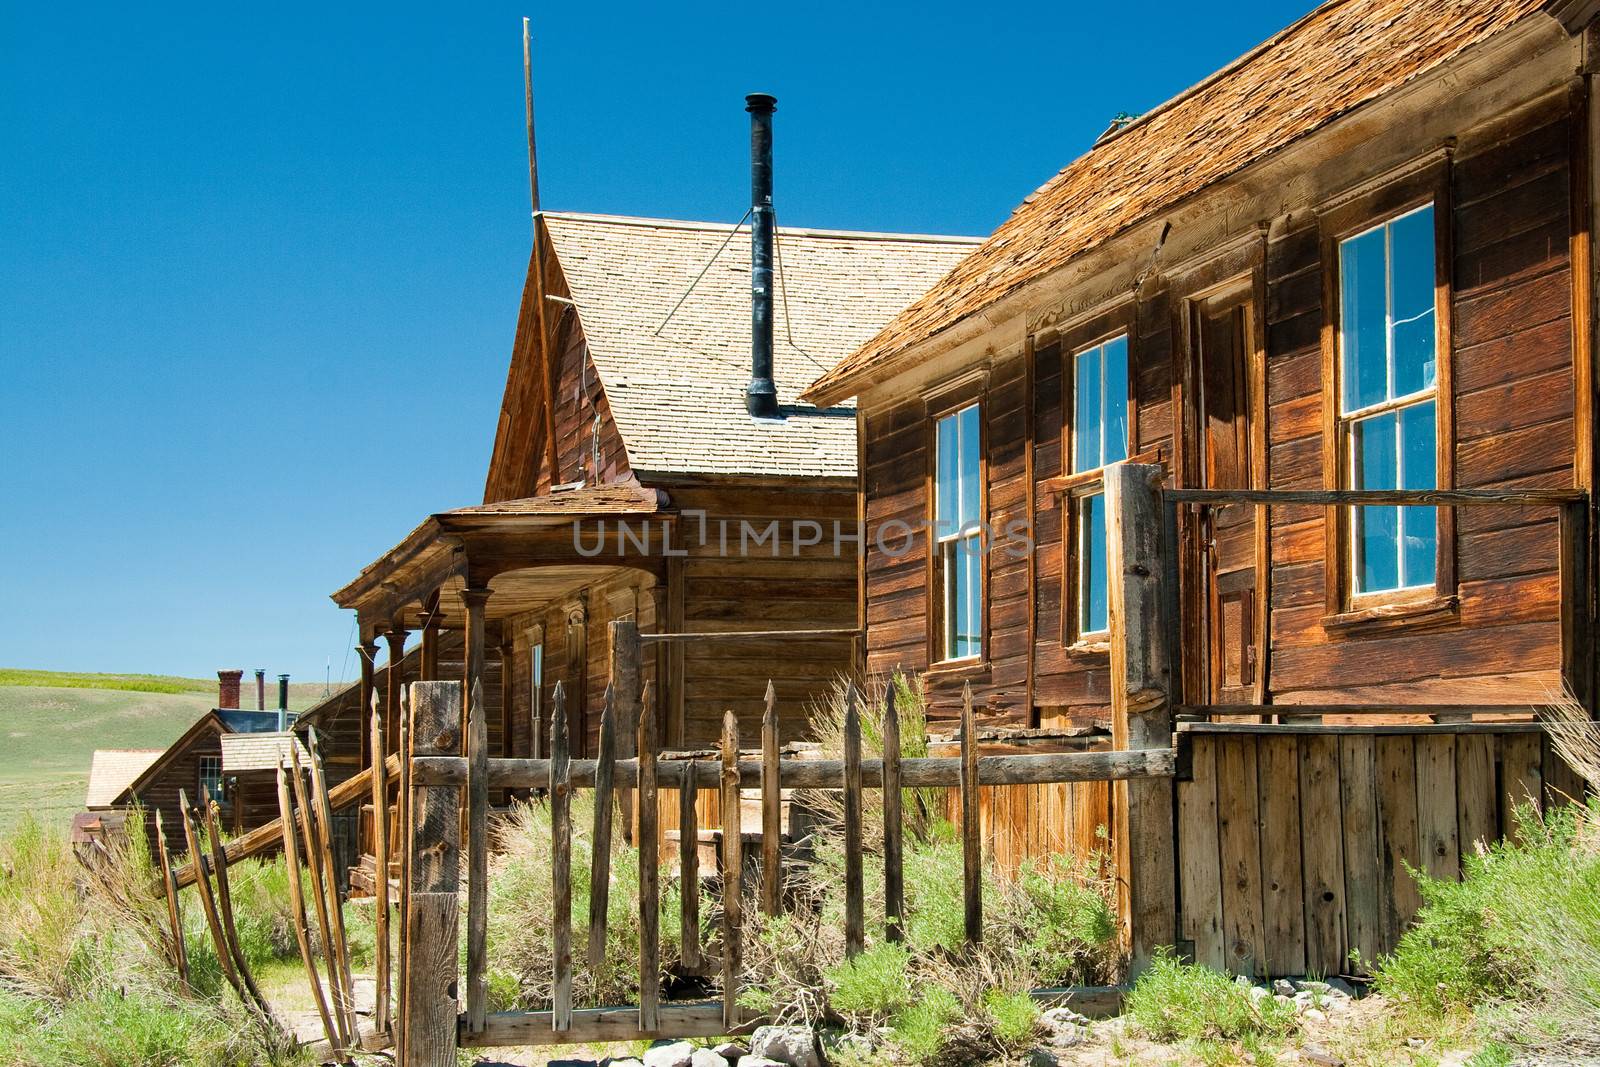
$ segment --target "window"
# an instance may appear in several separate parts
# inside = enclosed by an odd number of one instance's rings
[[[205,755],[198,758],[198,795],[202,802],[208,797],[219,804],[223,803],[222,788],[222,760],[220,756]]]
[[[1072,429],[1072,473],[1090,472],[1128,457],[1128,337],[1123,334],[1077,353],[1073,361],[1074,411]],[[1103,633],[1109,629],[1108,612],[1107,537],[1103,490],[1098,488],[1075,498],[1073,503],[1075,527],[1077,632],[1080,636]]]
[[[1351,489],[1418,490],[1438,487],[1438,339],[1434,210],[1431,203],[1339,241],[1338,422],[1347,483]],[[1359,595],[1433,586],[1438,554],[1438,518],[1434,507],[1373,506],[1350,509],[1349,563],[1352,595]]]
[[[936,425],[935,531],[937,576],[940,589],[941,620],[940,658],[947,661],[974,658],[982,655],[983,546],[981,509],[980,408],[975,402],[939,419]]]

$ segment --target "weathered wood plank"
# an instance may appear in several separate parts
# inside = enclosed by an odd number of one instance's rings
[[[1304,918],[1304,885],[1302,843],[1305,835],[1302,827],[1297,738],[1289,736],[1259,738],[1258,745],[1258,789],[1261,830],[1262,894],[1267,968],[1273,975],[1301,975],[1306,973],[1306,944]],[[1312,833],[1323,832],[1319,826]]]
[[[343,1000],[347,1008],[347,1029],[353,1041],[358,1040],[359,1027],[355,1012],[353,979],[351,975],[347,940],[331,844],[333,835],[332,814],[317,731],[313,728],[306,732],[310,761],[308,769],[313,821],[316,825],[321,848],[320,857],[324,867],[324,884],[329,897],[329,908],[332,938],[332,950],[342,985]]]
[[[1072,782],[1099,782],[1139,778],[1171,778],[1175,772],[1175,756],[1170,746],[1136,751],[1075,752],[982,756],[977,769],[978,784],[985,786]],[[780,763],[781,787],[788,789],[837,789],[843,772],[842,760],[784,758]],[[901,760],[903,788],[959,788],[961,777],[961,759],[949,757],[921,757]],[[489,761],[490,788],[548,788],[551,760],[495,759]],[[461,786],[466,780],[466,763],[458,757],[418,757],[412,761],[412,771],[419,784]],[[658,764],[658,785],[674,789],[682,784],[692,762],[673,760]],[[597,768],[593,760],[571,760],[569,770],[573,787],[592,786]],[[693,783],[698,789],[718,788],[718,767],[711,761],[694,762]],[[863,786],[882,788],[883,760],[862,759]],[[630,786],[637,784],[637,760],[618,760],[614,763],[615,782]],[[742,780],[758,782],[762,773],[761,760],[738,760]],[[1464,724],[1444,729],[1456,732],[1490,724]]]
[[[742,927],[743,919],[740,790],[741,777],[738,756],[739,736],[737,718],[731,710],[724,715],[721,739],[721,763],[720,796],[722,831],[722,950],[723,1022],[730,1030],[740,1024],[740,1009],[738,1004],[739,976],[742,970]]]
[[[762,866],[762,904],[764,913],[770,916],[779,915],[782,903],[781,808],[779,729],[776,692],[773,684],[769,679],[766,690],[761,735],[762,757],[761,792],[762,830],[761,860]]]
[[[696,807],[698,791],[691,785],[678,786],[679,816],[680,949],[684,968],[692,973],[700,968],[699,877],[698,823]],[[686,764],[687,771],[685,778],[692,783],[696,778],[693,760]]]
[[[659,1008],[656,1029],[641,1033],[637,1027],[638,1013],[632,1006],[574,1010],[568,1029],[559,1033],[552,1029],[552,1013],[547,1011],[495,1013],[487,1016],[484,1031],[475,1034],[461,1033],[461,1047],[544,1046],[569,1043],[602,1044],[664,1038],[685,1038],[721,1036],[730,1032],[723,1020],[722,1005],[716,1001],[690,1004],[666,1004]]]
[[[588,924],[587,963],[591,971],[598,971],[604,962],[606,949],[614,802],[614,766],[616,758],[618,725],[614,685],[608,685],[605,692],[599,732],[595,775]],[[645,772],[643,748],[638,762],[641,789]]]
[[[296,836],[293,832],[284,837],[285,862],[295,935],[303,964],[328,1044],[336,1053],[340,1048],[339,1029],[335,1026],[312,953],[309,932],[309,917],[306,910]],[[276,773],[277,791],[281,825],[293,826],[295,820],[292,809],[286,768],[280,764]]]
[[[1253,737],[1220,738],[1217,759],[1219,841],[1222,875],[1224,928],[1228,969],[1236,973],[1250,975],[1265,974],[1267,965],[1262,907],[1257,744]]]
[[[1217,739],[1197,736],[1190,741],[1191,779],[1177,783],[1179,812],[1178,837],[1179,873],[1182,905],[1180,935],[1193,942],[1195,962],[1220,970],[1226,966],[1222,919],[1222,901],[1217,802]]]
[[[976,721],[970,682],[963,684],[962,700],[959,779],[963,868],[964,929],[966,941],[974,945],[982,940],[981,799],[979,795],[979,750],[976,734]]]
[[[382,1033],[390,1032],[390,892],[389,859],[388,781],[384,761],[375,761],[372,770],[372,801],[374,813],[374,947],[375,999],[373,1020],[375,1028]],[[386,752],[382,714],[376,706],[371,709],[370,726],[374,748]]]
[[[259,1010],[263,1019],[272,1020],[272,1011],[255,980],[239,940],[234,915],[227,866],[223,863],[222,842],[215,809],[207,789],[202,785],[200,795],[213,872],[216,880],[217,904],[225,940],[235,968],[249,997],[245,1002],[248,1008],[253,1003]]]
[[[1486,735],[1463,735],[1456,738],[1456,774],[1458,797],[1458,831],[1460,847],[1463,852],[1493,843],[1498,837],[1498,799],[1495,776],[1494,753],[1494,738]]]
[[[340,1036],[341,1047],[350,1048],[356,1034],[352,1026],[353,1007],[348,1000],[334,945],[325,877],[325,846],[321,839],[316,814],[304,783],[305,773],[300,764],[297,746],[289,746],[291,778],[290,782],[296,808],[305,815],[300,822],[305,861],[309,875],[325,969],[327,973],[331,1007]]]
[[[223,932],[211,883],[206,871],[204,855],[199,846],[191,810],[185,791],[179,789],[180,817],[189,854],[201,873],[197,886],[203,914],[221,972],[242,1002],[246,1000],[247,995],[234,966],[233,957]]]
[[[551,720],[551,773],[549,798],[552,830],[552,853],[551,870],[553,894],[552,937],[552,1027],[557,1032],[568,1031],[572,1015],[571,903],[571,791],[569,746],[564,682],[558,680],[553,695],[553,712]]]
[[[659,839],[659,817],[653,701],[647,684],[644,691],[636,732],[636,748],[640,774],[637,793],[639,804],[638,843],[638,900],[640,927],[640,985],[637,1026],[641,1033],[650,1033],[658,1028],[660,986],[659,875],[658,843]]]
[[[1421,905],[1416,881],[1406,867],[1419,867],[1415,749],[1413,739],[1408,737],[1379,737],[1375,743],[1380,873],[1380,893],[1385,904],[1383,952],[1391,951]]]
[[[403,1058],[399,1067],[456,1067],[458,948],[459,944],[460,796],[457,788],[420,784],[413,779],[409,803],[410,821],[406,829],[406,889],[401,961],[403,994],[400,1021]],[[409,741],[416,756],[460,752],[464,687],[455,682],[428,681],[411,684]]]
[[[1541,744],[1538,736],[1528,734],[1504,735],[1499,738],[1501,774],[1499,791],[1500,825],[1502,834],[1518,841],[1522,835],[1517,819],[1517,810],[1530,805],[1537,811],[1541,805],[1542,789]]]
[[[1110,697],[1114,746],[1127,751],[1158,750],[1171,754],[1172,732],[1170,689],[1174,650],[1167,648],[1169,599],[1164,588],[1165,566],[1160,566],[1163,524],[1161,485],[1165,470],[1159,465],[1126,462],[1110,465],[1104,475],[1107,538],[1108,608],[1110,643]],[[1132,975],[1139,973],[1160,946],[1172,944],[1176,934],[1174,793],[1171,781],[1127,780],[1116,785],[1118,824],[1114,833],[1121,877],[1126,880]]]
[[[845,715],[843,725],[843,810],[845,907],[845,937],[847,958],[852,958],[864,949],[864,891],[861,762],[861,726],[858,694],[853,683],[847,686]]]
[[[1423,868],[1432,878],[1453,879],[1459,875],[1460,849],[1457,834],[1457,805],[1455,743],[1451,736],[1421,736],[1415,741],[1419,849]]]
[[[1303,878],[1306,924],[1306,973],[1338,974],[1347,966],[1348,944],[1345,919],[1345,887],[1338,737],[1330,736],[1298,738],[1304,874]]]
[[[898,709],[896,705],[895,688],[892,682],[886,685],[883,730],[882,802],[884,827],[885,909],[885,936],[888,941],[900,942],[904,935],[903,804],[901,780],[901,744]]]
[[[1380,894],[1380,874],[1377,796],[1376,738],[1369,736],[1341,736],[1339,740],[1341,789],[1344,812],[1343,820],[1347,930],[1350,948],[1360,954],[1356,973],[1364,973],[1379,956],[1383,943],[1383,912]]]
[[[155,813],[158,859],[161,866],[163,886],[167,908],[169,925],[169,952],[184,995],[190,995],[190,978],[178,890],[165,835],[162,814],[159,809]]]
[[[488,757],[487,709],[484,697],[486,605],[490,592],[487,588],[469,586],[458,593],[465,617],[464,685],[467,697],[466,718],[466,755],[468,760],[467,807],[467,951],[466,1012],[468,1029],[475,1032],[482,1028],[487,1009],[487,976],[488,832],[489,798],[486,764]]]

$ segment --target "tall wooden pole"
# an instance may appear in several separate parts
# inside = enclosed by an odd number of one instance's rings
[[[387,664],[383,714],[383,740],[392,745],[397,740],[400,696],[404,680],[403,660],[407,631],[396,622],[384,635],[387,645],[388,660]],[[379,757],[388,755],[388,750],[374,740],[374,753]],[[375,757],[374,764],[381,760]]]
[[[457,1060],[457,997],[459,846],[458,787],[412,785],[407,832],[404,949],[402,956],[401,1067],[455,1067]],[[461,686],[453,682],[419,682],[410,688],[410,745],[418,756],[456,755],[460,745]]]
[[[554,486],[560,482],[559,459],[555,429],[554,410],[555,362],[549,350],[549,332],[547,327],[546,298],[547,293],[543,251],[544,237],[544,222],[539,192],[531,64],[531,34],[529,18],[523,18],[523,54],[525,85],[525,103],[531,206],[533,222],[533,258],[535,281],[535,316],[537,325],[542,373],[549,485]]]
[[[468,880],[466,1024],[469,1033],[482,1033],[486,1016],[487,993],[486,986],[487,860],[488,787],[487,782],[487,735],[484,676],[485,670],[485,610],[490,591],[485,587],[468,587],[459,593],[465,614],[465,690],[468,698],[465,716],[466,753],[468,762],[467,814]]]

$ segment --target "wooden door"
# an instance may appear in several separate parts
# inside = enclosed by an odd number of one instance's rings
[[[1257,508],[1252,504],[1231,504],[1204,509],[1198,525],[1204,670],[1206,699],[1212,703],[1256,703],[1260,652],[1258,644],[1257,535]],[[1254,487],[1250,384],[1252,308],[1248,290],[1192,303],[1196,365],[1199,476],[1207,489],[1248,489]]]

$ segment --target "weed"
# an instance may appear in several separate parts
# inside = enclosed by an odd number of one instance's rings
[[[1004,1049],[1011,1052],[1019,1051],[1031,1043],[1037,1032],[1041,1013],[1037,1004],[1027,992],[1007,992],[992,990],[985,998],[985,1007],[991,1020],[994,1036]]]
[[[948,1026],[962,1015],[963,1006],[954,993],[935,985],[915,1002],[905,1007],[894,1016],[891,1029],[893,1041],[916,1063],[932,1061],[940,1052],[946,1042]]]
[[[848,1016],[873,1022],[881,1021],[905,1006],[912,996],[907,971],[910,961],[910,953],[900,945],[884,942],[827,970],[826,975],[831,990],[830,1001],[834,1009]]]
[[[1225,1062],[1235,1055],[1234,1046],[1258,1060],[1295,1030],[1294,1007],[1251,992],[1251,987],[1210,968],[1183,963],[1167,951],[1158,954],[1127,995],[1124,1011],[1138,1029],[1153,1040],[1170,1043],[1184,1042],[1205,1062]]]

